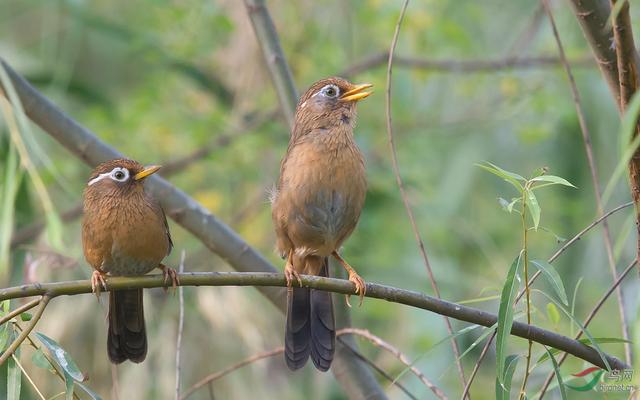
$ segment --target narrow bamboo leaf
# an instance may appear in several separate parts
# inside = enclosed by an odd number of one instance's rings
[[[523,190],[523,186],[520,181],[524,182],[526,179],[519,175],[505,170],[491,163],[485,161],[483,164],[474,164],[477,166],[499,177],[512,184],[519,192]]]
[[[74,386],[75,382],[73,377],[65,371],[64,370],[65,386],[65,400],[73,400]]]
[[[583,331],[584,335],[588,338],[589,342],[596,351],[602,360],[608,371],[610,371],[611,367],[608,361],[597,342],[590,333],[577,318],[574,317],[565,306],[560,303],[555,299],[544,292],[539,290],[532,289],[539,293],[540,293],[546,297],[551,301],[561,310]]]
[[[64,370],[65,374],[67,374],[76,381],[81,382],[84,380],[84,376],[71,356],[54,340],[39,332],[35,334],[35,335],[47,349],[55,362]]]
[[[530,180],[530,181],[535,182],[546,182],[556,184],[558,184],[575,188],[577,187],[575,186],[565,179],[557,176],[551,175],[540,175],[542,176],[535,177],[531,179]]]
[[[551,285],[561,301],[565,306],[569,306],[568,299],[564,286],[561,278],[556,269],[549,263],[545,261],[541,260],[531,260],[531,263],[537,267],[543,274]]]
[[[507,343],[511,330],[513,322],[514,303],[518,286],[515,278],[521,263],[522,253],[520,253],[513,262],[509,270],[502,290],[498,317],[498,321],[496,341],[497,378],[500,384],[504,384],[506,356]]]
[[[7,400],[20,400],[21,387],[22,373],[16,362],[13,357],[9,357],[7,361]],[[19,349],[14,353],[17,359],[19,356]]]
[[[518,355],[509,355],[506,359],[506,367],[504,381],[504,385],[496,378],[495,386],[496,396],[496,400],[510,400],[510,395],[511,385],[513,377],[517,364],[519,357]]]
[[[10,332],[10,328],[11,324],[10,323],[6,323],[0,326],[0,352],[4,351],[7,345]],[[10,306],[10,300],[4,300],[0,305],[0,315],[4,316],[9,312]]]
[[[461,360],[490,334],[494,331],[497,325],[498,324],[495,324],[489,328],[485,329],[485,331],[467,348],[458,358],[458,360]]]
[[[534,225],[534,229],[537,230],[539,225],[541,212],[541,209],[535,195],[531,189],[526,189],[526,203],[530,213]]]
[[[566,390],[559,368],[558,364],[554,356],[553,355],[545,345],[544,347],[549,358],[551,359],[554,371],[558,384],[562,400],[566,400],[567,399]]]
[[[512,213],[515,205],[522,199],[520,198],[513,198],[511,202],[508,204],[507,209],[510,212],[508,213]]]
[[[46,369],[50,369],[53,367],[52,366],[47,359],[44,354],[41,348],[38,348],[33,354],[31,358],[32,363],[36,366],[40,368]]]
[[[75,385],[85,392],[91,399],[96,400],[102,400],[102,398],[92,390],[90,388],[83,384],[78,382],[76,382]]]
[[[560,321],[560,317],[559,312],[556,306],[552,303],[547,303],[546,307],[547,309],[547,314],[551,322],[555,325],[557,325]]]

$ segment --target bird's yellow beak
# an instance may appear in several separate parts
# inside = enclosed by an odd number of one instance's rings
[[[367,97],[373,93],[364,90],[370,88],[374,85],[367,83],[364,84],[360,84],[356,85],[350,90],[344,93],[338,100],[345,102],[350,101],[358,101]]]
[[[134,176],[134,180],[140,180],[145,178],[153,174],[158,171],[161,167],[160,165],[153,165],[147,167],[143,170],[135,175]]]

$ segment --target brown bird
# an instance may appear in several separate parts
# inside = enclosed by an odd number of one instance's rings
[[[175,286],[178,281],[175,271],[160,263],[170,252],[173,245],[164,212],[159,203],[146,192],[143,185],[144,178],[158,171],[160,166],[145,167],[136,161],[125,159],[113,159],[97,166],[91,174],[84,192],[84,216],[82,228],[83,249],[86,260],[95,269],[91,279],[93,291],[99,296],[100,284],[106,289],[105,276],[141,276],[156,268],[160,268],[165,276],[165,282],[169,276]],[[121,363],[128,359],[139,364],[146,358],[147,344],[143,307],[143,289],[110,291],[109,298],[109,324],[107,348],[111,363]]]
[[[335,325],[332,302],[330,293],[302,287],[299,274],[328,276],[328,256],[334,256],[348,272],[349,278],[355,285],[355,293],[363,297],[366,289],[364,281],[338,253],[340,247],[353,231],[359,218],[366,194],[366,181],[364,159],[354,140],[353,133],[356,116],[356,102],[372,94],[366,91],[372,84],[354,85],[341,78],[327,78],[313,84],[300,99],[295,112],[295,119],[287,151],[281,163],[280,178],[272,199],[272,217],[277,238],[276,249],[286,261],[284,270],[288,286],[288,304],[285,334],[285,360],[291,370],[302,368],[310,356],[317,369],[327,371],[332,363],[335,346]],[[293,278],[298,280],[301,288],[292,288]]]

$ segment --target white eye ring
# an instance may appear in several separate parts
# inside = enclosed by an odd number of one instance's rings
[[[119,182],[126,182],[129,178],[130,174],[128,169],[120,167],[116,167],[110,172],[109,177],[113,180]]]
[[[339,96],[340,94],[340,90],[337,85],[332,84],[328,84],[322,88],[320,92],[323,96],[331,98],[335,98]]]

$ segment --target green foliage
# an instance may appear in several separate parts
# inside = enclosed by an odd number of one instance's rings
[[[502,290],[498,315],[496,342],[496,363],[497,379],[500,385],[505,385],[508,376],[507,345],[513,323],[514,303],[518,286],[516,276],[523,260],[522,259],[522,253],[515,258],[510,267]]]

